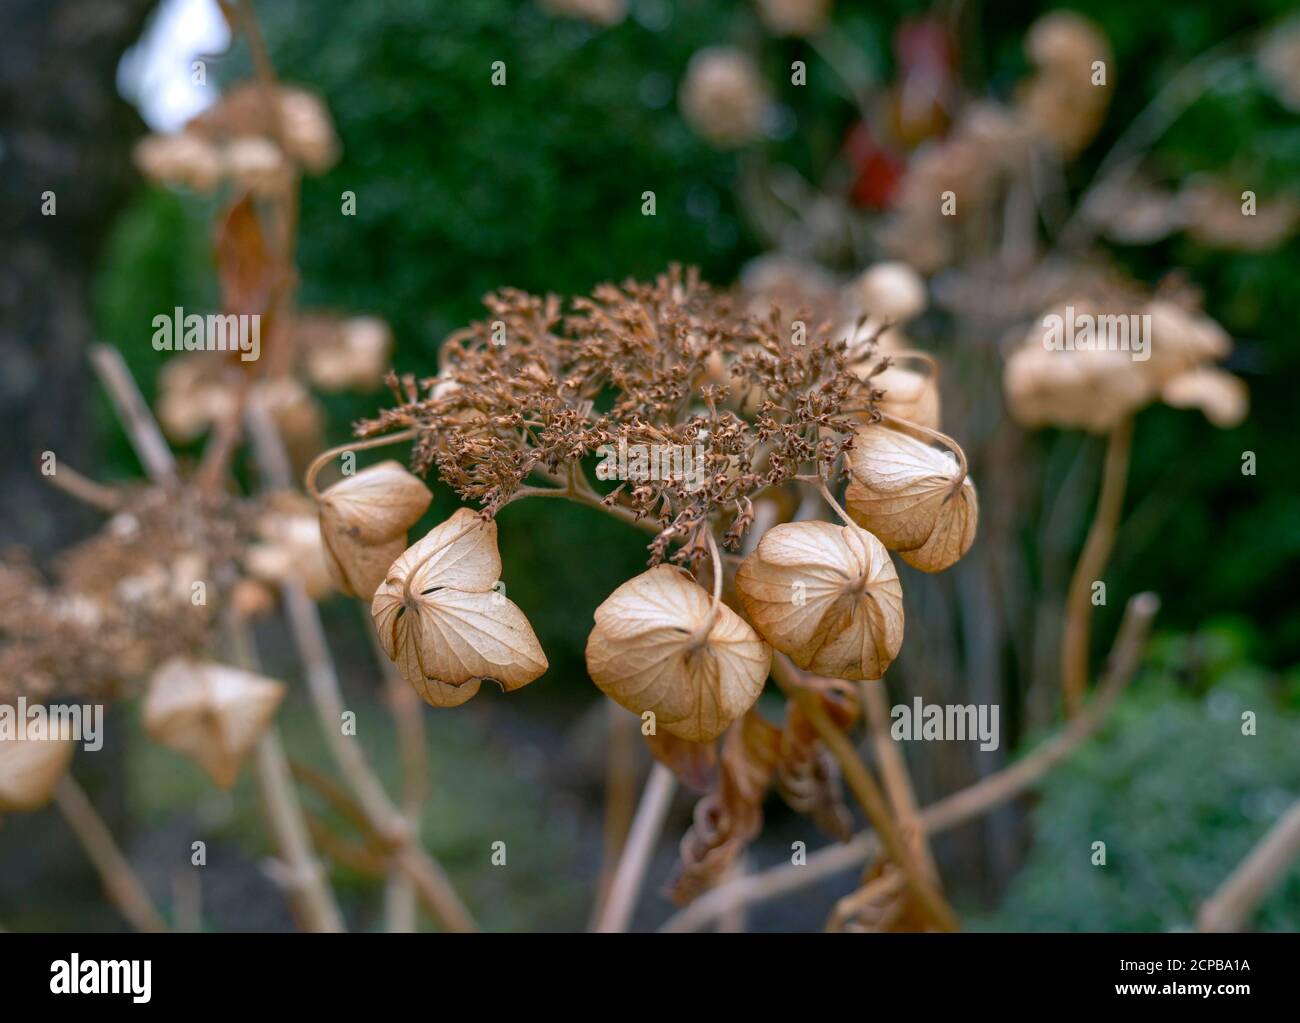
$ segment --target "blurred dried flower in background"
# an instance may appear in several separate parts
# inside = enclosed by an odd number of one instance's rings
[[[77,741],[70,735],[7,737],[0,744],[0,813],[25,812],[38,809],[50,802],[58,785],[72,761]]]
[[[783,37],[787,36],[808,37],[816,35],[825,28],[831,14],[832,0],[756,0],[757,11],[763,24],[774,36]]]
[[[1258,53],[1259,67],[1281,103],[1290,111],[1300,113],[1300,18],[1293,18],[1276,27],[1265,40]]]
[[[232,787],[245,760],[261,738],[283,698],[286,688],[279,682],[226,665],[174,657],[161,666],[152,674],[141,713],[145,730],[156,742],[195,761],[220,788]]]
[[[555,16],[577,18],[598,26],[609,27],[620,23],[626,16],[627,10],[625,0],[540,0],[542,9]]]
[[[766,88],[752,60],[737,50],[724,47],[710,47],[697,52],[689,62],[679,96],[683,116],[695,131],[713,146],[725,149],[741,146],[761,136],[769,104]]]

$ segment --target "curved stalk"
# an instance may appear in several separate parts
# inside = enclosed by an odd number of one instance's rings
[[[772,676],[813,726],[822,742],[838,762],[846,782],[867,815],[888,857],[899,869],[920,906],[940,931],[953,932],[961,929],[957,918],[941,894],[931,882],[898,831],[883,794],[870,771],[862,761],[852,743],[830,718],[813,692],[801,685],[795,667],[782,655],[777,655],[772,662]]]
[[[412,428],[398,432],[333,447],[319,454],[307,468],[304,478],[304,485],[311,496],[318,501],[322,498],[316,486],[316,478],[326,463],[341,454],[351,451],[367,450],[412,439],[418,435],[418,430]]]
[[[941,432],[881,411],[880,415],[883,420],[897,426],[917,431],[939,442],[951,451],[958,463],[958,473],[953,477],[952,494],[956,492],[968,475],[968,465],[966,457],[960,445],[950,436]]]
[[[1133,429],[1133,417],[1125,417],[1109,435],[1097,508],[1070,583],[1065,610],[1061,669],[1063,697],[1067,717],[1074,717],[1081,707],[1086,688],[1092,605],[1090,597],[1093,583],[1103,572],[1112,550],[1123,504]]]
[[[59,783],[55,793],[56,805],[83,848],[99,875],[108,899],[137,931],[166,932],[168,927],[152,903],[141,881],[119,848],[107,826],[84,791],[69,773]]]

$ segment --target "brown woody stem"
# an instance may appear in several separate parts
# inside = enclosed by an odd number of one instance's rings
[[[1109,434],[1100,493],[1092,522],[1069,586],[1065,611],[1061,666],[1063,698],[1067,717],[1074,717],[1081,707],[1086,689],[1092,606],[1090,595],[1093,584],[1103,572],[1112,550],[1123,504],[1133,427],[1132,417],[1125,417]]]
[[[324,451],[314,459],[305,472],[304,485],[313,498],[319,502],[321,495],[316,486],[316,480],[320,471],[329,461],[346,452],[366,450],[414,439],[419,433],[413,428],[407,430],[337,446]]]
[[[1101,684],[1081,714],[1022,759],[968,787],[932,803],[920,811],[919,822],[929,836],[945,832],[997,807],[1024,792],[1093,736],[1131,680],[1160,600],[1153,593],[1141,593],[1130,599]],[[846,843],[833,845],[810,854],[804,865],[781,865],[716,888],[691,903],[663,925],[662,931],[678,932],[698,930],[738,903],[749,904],[777,898],[827,879],[880,854],[883,845],[877,834],[867,829]]]
[[[55,801],[62,815],[76,836],[99,875],[108,899],[137,931],[166,932],[168,927],[152,903],[141,881],[120,850],[107,826],[95,809],[90,799],[69,773],[59,783],[55,793]]]
[[[846,782],[867,815],[887,854],[906,879],[909,887],[921,907],[940,931],[954,932],[961,929],[957,918],[942,896],[928,879],[896,827],[882,792],[851,742],[829,717],[814,692],[803,685],[799,672],[784,655],[778,654],[773,659],[772,676],[814,727],[821,740],[838,762]]]
[[[653,766],[645,787],[605,901],[592,928],[597,933],[615,933],[625,931],[631,919],[650,859],[659,836],[676,786],[676,778],[672,771],[657,761]]]

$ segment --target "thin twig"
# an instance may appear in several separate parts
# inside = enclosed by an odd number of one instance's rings
[[[423,900],[441,925],[451,931],[472,931],[478,929],[441,867],[423,848],[408,821],[390,799],[368,761],[361,745],[342,733],[341,725],[344,706],[340,684],[318,609],[299,583],[287,580],[280,588],[293,640],[306,675],[308,692],[328,747],[342,777],[376,831],[395,848],[395,862],[410,876]],[[288,456],[272,418],[260,402],[251,399],[247,412],[247,428],[264,484],[274,490],[293,486]]]
[[[1062,688],[1066,714],[1071,717],[1079,711],[1086,690],[1092,609],[1091,589],[1104,571],[1112,550],[1123,506],[1133,429],[1133,417],[1127,416],[1109,433],[1100,492],[1095,513],[1071,580],[1066,600],[1061,666]]]
[[[305,819],[294,789],[275,725],[271,723],[258,746],[254,765],[268,828],[288,874],[302,882],[288,892],[300,922],[311,930],[338,931],[344,927],[327,877],[315,859]],[[138,457],[154,483],[177,483],[175,459],[118,350],[103,344],[92,347],[89,358]]]
[[[638,738],[638,719],[610,699],[605,702],[607,744],[605,779],[602,864],[598,885],[598,898],[592,914],[590,926],[594,928],[602,911],[628,838],[636,804],[636,790]]]
[[[632,918],[653,850],[657,842],[676,787],[676,779],[672,771],[661,763],[655,762],[648,779],[607,898],[592,930],[602,933],[625,932]]]
[[[1150,625],[1160,603],[1154,594],[1142,593],[1129,600],[1104,679],[1086,708],[1055,735],[1018,762],[991,775],[973,785],[928,806],[920,812],[920,822],[929,837],[947,831],[998,806],[1033,786],[1039,779],[1093,736],[1135,673]],[[868,829],[847,842],[812,852],[803,866],[784,864],[719,887],[699,898],[668,920],[660,930],[671,932],[695,931],[705,927],[735,903],[752,904],[781,897],[836,875],[882,853],[881,841]]]
[[[1198,929],[1203,932],[1235,932],[1243,929],[1258,906],[1282,878],[1288,869],[1300,856],[1300,801],[1296,801],[1233,871],[1211,898],[1204,903],[1198,915]]]
[[[121,494],[114,488],[100,483],[81,474],[67,465],[58,465],[50,476],[46,477],[53,486],[85,504],[107,514],[112,514],[119,510],[123,503]]]
[[[55,803],[76,836],[99,875],[107,898],[136,930],[147,932],[166,932],[168,927],[154,906],[139,878],[120,850],[107,826],[95,809],[90,799],[69,773],[65,774],[55,790]]]
[[[155,482],[161,484],[177,482],[175,458],[147,406],[120,352],[114,347],[104,344],[94,344],[89,351],[89,358],[147,475]]]
[[[890,717],[884,679],[877,681],[862,681],[859,686],[868,731],[880,770],[886,792],[905,841],[917,843],[923,867],[935,883],[939,884],[939,875],[924,828],[920,825],[918,807],[906,760],[896,740],[891,736],[888,723]]]
[[[266,823],[278,856],[274,879],[285,891],[300,927],[316,933],[341,933],[347,929],[324,867],[316,855],[311,833],[277,729],[272,724],[260,739],[255,752],[255,776]],[[247,622],[232,613],[227,616],[225,632],[227,654],[236,665],[248,671],[259,672],[261,667],[252,633]]]
[[[403,773],[402,812],[414,835],[420,835],[422,810],[428,794],[428,763],[422,701],[401,676],[383,650],[366,605],[358,603],[364,630],[368,636],[385,682],[386,700],[395,728]],[[416,891],[413,881],[405,871],[396,868],[390,872],[385,891],[385,911],[387,930],[391,933],[408,933],[416,930]]]
[[[777,654],[772,661],[772,676],[814,727],[821,741],[837,760],[845,780],[881,839],[889,858],[902,873],[921,908],[939,929],[950,932],[958,930],[960,925],[954,913],[919,864],[896,827],[882,792],[851,742],[828,716],[815,692],[805,686],[799,670],[783,655]]]

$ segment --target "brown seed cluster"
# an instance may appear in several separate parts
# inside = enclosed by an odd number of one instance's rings
[[[487,296],[488,317],[451,336],[443,347],[441,372],[431,379],[392,379],[400,404],[357,426],[360,437],[414,427],[418,432],[411,467],[421,475],[431,468],[465,500],[478,503],[490,517],[534,477],[566,486],[572,469],[621,446],[700,452],[703,468],[698,486],[683,473],[666,478],[623,481],[601,497],[605,504],[654,521],[661,530],[651,547],[653,564],[666,557],[670,544],[689,541],[709,518],[725,520],[724,544],[734,548],[751,521],[753,495],[810,471],[830,472],[859,424],[845,414],[850,409],[872,408],[872,389],[847,368],[846,345],[824,324],[809,323],[801,336],[788,330],[778,312],[759,320],[738,310],[732,298],[703,285],[696,272],[673,268],[652,282],[599,286],[590,297],[574,299],[567,314],[557,296],[539,297],[508,289]]]

